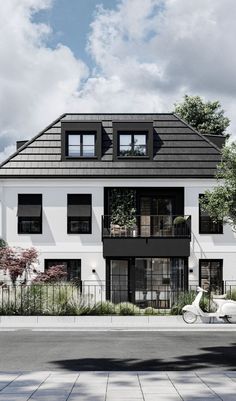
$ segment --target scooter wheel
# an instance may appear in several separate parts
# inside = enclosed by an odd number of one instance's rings
[[[197,315],[190,311],[184,311],[182,316],[184,321],[188,324],[192,324],[196,322],[197,318]]]
[[[235,324],[236,322],[236,315],[232,315],[234,316],[227,316],[225,317],[227,322],[231,324]]]

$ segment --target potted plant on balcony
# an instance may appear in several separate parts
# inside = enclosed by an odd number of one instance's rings
[[[180,235],[180,236],[184,235],[185,231],[186,224],[186,220],[184,216],[176,216],[173,222],[174,226],[174,234],[176,235]]]
[[[110,217],[110,222],[114,235],[123,236],[137,236],[136,213],[136,191],[132,189],[125,189],[115,188],[110,191],[110,198],[109,198],[111,218]]]

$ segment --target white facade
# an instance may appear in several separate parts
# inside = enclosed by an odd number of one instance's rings
[[[103,250],[101,226],[102,216],[104,212],[104,187],[184,187],[185,195],[185,215],[191,215],[192,221],[191,254],[189,258],[189,280],[198,281],[199,259],[223,259],[223,280],[236,280],[236,235],[229,226],[224,226],[224,234],[199,234],[199,194],[214,186],[214,180],[204,179],[119,179],[47,179],[3,179],[0,184],[1,212],[0,219],[1,219],[0,228],[2,238],[11,246],[26,248],[33,246],[38,249],[40,255],[39,259],[40,269],[44,271],[44,259],[81,259],[81,281],[89,280],[94,268],[100,280],[105,280],[105,260],[103,256]],[[38,193],[42,194],[43,202],[43,234],[17,234],[17,200],[20,193],[29,194]],[[82,193],[92,195],[92,234],[67,234],[67,194]]]

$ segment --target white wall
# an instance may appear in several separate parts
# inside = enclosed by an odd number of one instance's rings
[[[1,200],[0,209],[0,230],[4,239],[12,246],[18,246],[26,248],[32,246],[36,247],[40,253],[40,269],[44,269],[44,259],[62,258],[77,258],[82,260],[82,280],[88,279],[91,275],[92,269],[95,268],[101,280],[105,280],[105,262],[102,255],[101,226],[101,217],[103,213],[103,195],[105,186],[124,186],[163,187],[185,187],[185,215],[192,215],[192,230],[191,253],[188,266],[194,270],[189,280],[198,280],[198,262],[200,258],[218,259],[224,259],[223,266],[224,280],[236,280],[236,238],[230,227],[224,227],[224,234],[207,235],[199,234],[198,219],[198,202],[199,194],[214,186],[214,180],[193,180],[187,179],[183,180],[175,179],[170,180],[150,179],[117,180],[107,179],[101,180],[73,179],[37,180],[23,179],[21,180],[1,180],[0,185],[0,196]],[[43,193],[43,235],[17,235],[17,199],[18,193]],[[85,234],[81,235],[67,234],[67,193],[91,193],[93,205],[92,228],[92,234]]]

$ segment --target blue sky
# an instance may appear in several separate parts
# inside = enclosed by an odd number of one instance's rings
[[[54,0],[52,8],[40,11],[33,16],[33,21],[45,23],[51,26],[53,33],[48,39],[47,44],[53,48],[60,42],[68,46],[72,50],[76,57],[83,59],[89,67],[93,67],[93,62],[89,54],[86,49],[86,45],[91,23],[95,16],[97,6],[101,5],[107,9],[112,9],[116,8],[117,2],[116,0]]]

